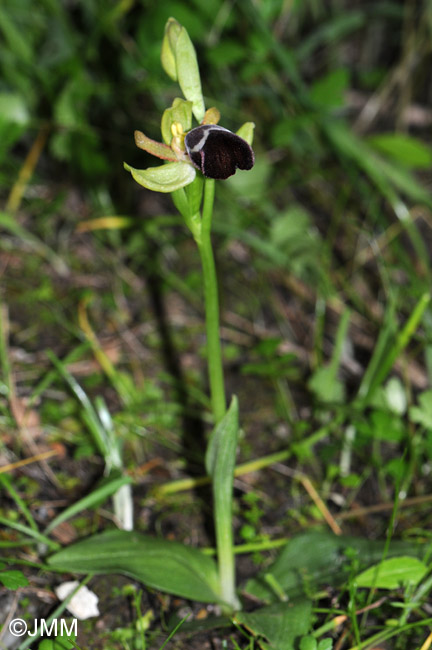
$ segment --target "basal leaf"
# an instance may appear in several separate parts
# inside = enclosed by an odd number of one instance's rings
[[[409,411],[410,420],[423,426],[428,429],[432,429],[432,390],[428,389],[420,394],[418,398],[419,406],[412,406]]]
[[[407,167],[418,168],[430,168],[432,161],[432,149],[421,141],[409,135],[400,133],[383,133],[369,137],[369,142],[379,151],[387,155]]]
[[[387,559],[377,565],[370,567],[357,576],[355,580],[357,586],[382,589],[395,589],[408,584],[416,584],[421,581],[428,571],[428,567],[422,562],[419,559],[407,556],[400,556],[391,559]]]
[[[323,77],[317,80],[312,86],[310,93],[312,100],[321,108],[330,110],[343,106],[344,102],[344,96],[349,84],[349,72],[347,68],[339,68],[330,72]]]
[[[130,576],[153,588],[186,598],[203,602],[219,602],[217,570],[214,561],[197,549],[178,543],[126,531],[107,531],[65,548],[51,556],[48,560],[49,565],[56,569],[69,572],[106,574],[119,573]]]
[[[2,583],[6,589],[11,590],[15,590],[21,587],[25,587],[29,584],[28,580],[20,570],[7,570],[0,573],[0,583]]]
[[[327,532],[308,532],[291,539],[282,550],[274,563],[246,585],[245,592],[266,602],[275,602],[278,598],[277,592],[282,592],[291,598],[304,593],[304,585],[316,587],[323,585],[336,585],[342,583],[351,565],[347,555],[348,550],[353,551],[362,568],[380,561],[385,548],[385,541],[372,541],[358,537],[337,536]],[[387,556],[401,556],[422,557],[427,551],[428,545],[416,545],[411,542],[393,541],[388,550]]]
[[[263,636],[269,643],[268,648],[273,650],[294,650],[297,646],[295,643],[297,639],[308,632],[311,624],[311,601],[305,599],[294,603],[279,603],[250,612],[241,612],[237,614],[235,620],[246,627],[255,636]]]
[[[219,562],[221,590],[225,601],[230,604],[233,609],[238,609],[239,604],[235,595],[234,579],[235,571],[232,550],[233,545],[232,524],[232,502],[233,482],[238,434],[238,403],[237,398],[233,396],[230,407],[222,419],[212,432],[207,449],[205,461],[207,473],[211,476],[212,480],[214,507],[214,515]]]

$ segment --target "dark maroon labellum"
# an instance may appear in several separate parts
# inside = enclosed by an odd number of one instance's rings
[[[254,154],[250,145],[242,138],[228,130],[218,125],[201,125],[188,132],[185,137],[185,146],[191,161],[206,177],[220,180],[228,178],[235,173],[236,169],[249,170],[254,166]]]

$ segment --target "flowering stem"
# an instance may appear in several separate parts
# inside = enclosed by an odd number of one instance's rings
[[[207,357],[212,409],[215,425],[222,419],[226,411],[226,405],[221,346],[219,332],[219,309],[218,290],[215,265],[211,240],[211,227],[215,187],[215,181],[211,179],[205,179],[204,196],[200,237],[197,240],[203,271],[205,302],[207,342]]]
[[[211,228],[215,188],[215,180],[206,178],[204,188],[204,195],[201,224],[199,235],[196,239],[200,254],[203,271],[207,338],[207,357],[212,409],[215,427],[219,424],[226,414],[226,406],[222,358],[219,327],[219,305],[217,279],[211,239]],[[219,571],[220,593],[229,610],[238,609],[239,605],[235,593],[235,565],[233,551],[232,512],[232,478],[226,495],[226,480],[217,479],[213,476],[214,519]]]

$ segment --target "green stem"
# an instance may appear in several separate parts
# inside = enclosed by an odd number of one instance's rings
[[[211,227],[215,187],[214,179],[206,179],[205,184],[200,237],[197,240],[203,271],[206,320],[208,370],[210,387],[212,409],[215,425],[222,419],[226,411],[226,406],[221,345],[219,333],[219,309],[218,290],[215,265],[211,240]]]
[[[226,413],[226,405],[220,336],[218,288],[216,272],[211,239],[211,229],[215,188],[215,180],[206,178],[204,186],[204,196],[200,229],[196,239],[200,254],[202,266],[204,286],[207,342],[207,359],[212,409],[215,427],[221,422]],[[232,476],[230,484],[212,475],[212,481],[214,504],[214,517],[219,573],[220,590],[221,596],[228,609],[238,609],[239,605],[235,593],[235,566],[233,550],[232,515]],[[238,418],[237,402],[235,402],[236,421]],[[229,494],[225,493],[228,488]],[[217,428],[213,433],[217,433]]]
[[[222,600],[229,606],[221,608],[228,612],[231,610],[237,610],[241,608],[240,604],[236,596],[235,577],[235,566],[234,547],[232,523],[232,496],[229,510],[219,507],[215,507],[214,517],[216,533],[216,540],[220,589]]]

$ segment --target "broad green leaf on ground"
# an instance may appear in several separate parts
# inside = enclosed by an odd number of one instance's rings
[[[294,650],[297,646],[295,643],[298,638],[304,635],[309,631],[311,623],[311,601],[305,599],[294,603],[278,603],[250,612],[240,612],[236,615],[235,620],[246,627],[254,636],[259,636],[263,637],[268,641],[268,645],[260,642],[260,647],[267,648],[273,650]]]
[[[432,390],[427,390],[420,394],[418,400],[420,406],[414,406],[410,407],[409,412],[409,417],[411,421],[419,424],[423,426],[428,429],[432,429]]]
[[[400,442],[407,434],[405,421],[399,417],[387,411],[375,410],[370,414],[370,422],[360,423],[359,429],[363,434],[371,437],[377,440],[381,440],[391,442]]]
[[[23,97],[19,94],[2,92],[0,95],[0,122],[20,124],[21,125],[27,125],[30,120],[30,114],[28,110],[27,105]]]
[[[299,650],[332,650],[333,646],[333,642],[332,639],[328,638],[321,639],[319,642],[312,636],[308,636],[301,638],[299,646]]]
[[[288,542],[272,565],[256,577],[248,582],[244,590],[248,594],[269,603],[278,600],[281,592],[290,598],[304,593],[304,586],[335,585],[342,583],[351,564],[346,551],[353,551],[362,569],[381,560],[386,541],[371,541],[357,537],[337,536],[327,532],[308,532],[294,538]],[[429,547],[427,544],[417,545],[412,542],[393,541],[388,549],[387,557],[402,556],[421,557],[425,555]]]
[[[38,646],[38,650],[76,650],[76,646],[71,639],[75,640],[75,635],[72,635],[72,637],[68,637],[64,635],[60,635],[53,638],[49,638],[44,639],[40,642]],[[48,627],[49,630],[49,624]]]
[[[430,194],[407,169],[381,157],[369,146],[342,123],[330,122],[325,125],[325,131],[334,146],[342,155],[351,159],[367,174],[372,181],[387,198],[400,218],[407,218],[407,214],[402,211],[401,201],[394,189],[403,193],[412,200],[431,205],[432,199]]]
[[[356,585],[360,587],[376,588],[381,589],[396,589],[409,584],[415,585],[422,580],[428,571],[428,567],[417,558],[406,556],[401,556],[385,560],[384,561],[367,569],[358,575],[355,580]]]
[[[345,93],[349,85],[349,70],[346,68],[340,68],[332,71],[316,81],[312,86],[310,92],[311,97],[314,103],[318,106],[325,109],[333,109],[343,106],[345,99]]]
[[[369,138],[369,142],[379,151],[387,155],[407,167],[418,168],[430,168],[432,164],[432,149],[419,140],[406,134],[398,133],[384,133],[375,135]]]
[[[126,531],[108,531],[72,545],[52,555],[48,560],[48,564],[55,569],[67,572],[107,574],[120,573],[138,580],[150,587],[186,598],[203,602],[219,602],[217,569],[213,559],[205,555],[197,549],[178,543]]]
[[[6,570],[0,572],[0,583],[2,583],[6,589],[11,590],[15,590],[20,587],[24,587],[29,584],[28,580],[20,570]]]
[[[324,366],[317,369],[309,380],[308,385],[309,389],[314,393],[319,400],[325,403],[343,403],[345,396],[345,391],[344,386],[340,380],[335,375],[334,369],[330,366]]]

